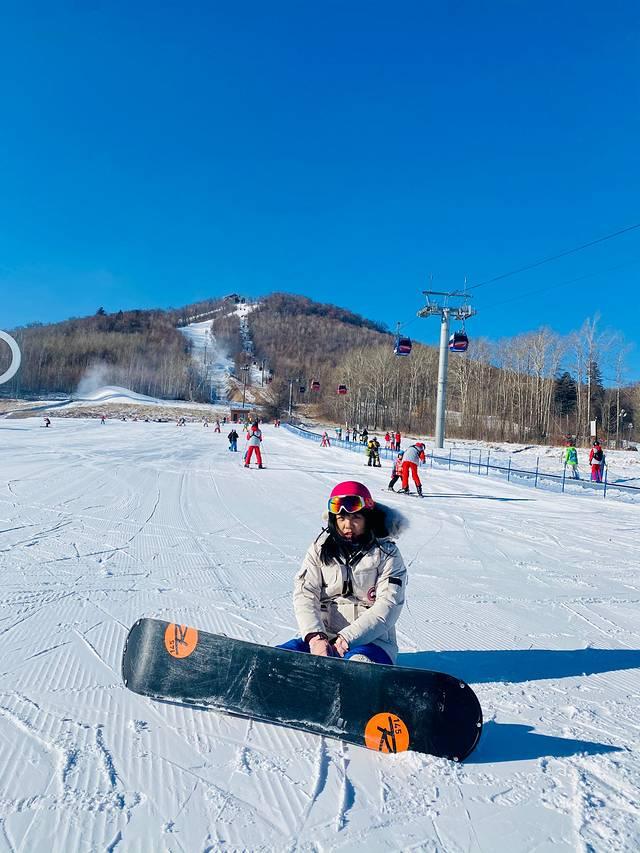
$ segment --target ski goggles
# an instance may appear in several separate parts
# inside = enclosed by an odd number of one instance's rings
[[[357,495],[348,495],[344,496],[335,496],[329,499],[328,504],[328,511],[333,514],[337,515],[343,511],[347,513],[354,513],[362,511],[368,507],[365,498]]]

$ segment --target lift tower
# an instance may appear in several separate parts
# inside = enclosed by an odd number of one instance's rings
[[[436,420],[435,446],[443,449],[445,432],[445,420],[448,360],[449,327],[450,317],[463,322],[476,314],[468,302],[469,295],[461,291],[446,292],[430,291],[423,291],[427,301],[426,305],[416,313],[418,317],[427,317],[439,315],[441,319]],[[457,305],[450,304],[451,301],[459,301]]]

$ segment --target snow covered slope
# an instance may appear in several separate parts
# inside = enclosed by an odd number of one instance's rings
[[[213,850],[635,851],[640,847],[639,747],[640,665],[640,525],[637,507],[585,497],[561,496],[462,473],[425,471],[425,501],[383,493],[389,473],[362,467],[363,457],[301,441],[283,430],[264,427],[266,470],[244,470],[222,435],[200,426],[68,419],[42,430],[39,419],[2,421],[3,477],[0,505],[0,851]],[[259,642],[275,644],[296,634],[291,605],[291,582],[307,546],[316,537],[329,488],[346,477],[364,479],[378,497],[406,510],[412,524],[398,542],[410,571],[408,602],[399,622],[400,664],[447,670],[474,684],[488,721],[479,748],[463,766],[410,753],[388,757],[297,732],[177,705],[155,703],[127,691],[120,680],[120,657],[127,628],[144,613]]]
[[[192,355],[202,373],[206,378],[213,393],[212,400],[220,402],[226,401],[228,397],[228,384],[234,368],[233,360],[221,349],[212,333],[212,325],[213,321],[209,319],[201,322],[194,322],[178,329],[192,344]]]

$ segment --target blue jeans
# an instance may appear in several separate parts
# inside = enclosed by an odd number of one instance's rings
[[[380,647],[372,643],[351,646],[344,656],[344,660],[347,660],[354,655],[360,654],[364,655],[376,664],[394,665],[388,654]],[[298,652],[310,653],[310,645],[300,638],[295,638],[275,647]],[[334,650],[330,647],[330,656],[339,657]]]

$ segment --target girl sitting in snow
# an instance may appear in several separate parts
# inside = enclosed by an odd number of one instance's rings
[[[405,522],[399,513],[374,502],[367,487],[362,483],[350,481],[338,484],[332,491],[328,503],[327,526],[309,548],[294,582],[294,610],[301,636],[284,643],[280,648],[326,656],[337,656],[359,662],[393,664],[398,654],[395,626],[404,603],[407,574],[402,557],[394,541],[390,538],[391,532],[399,533]]]

